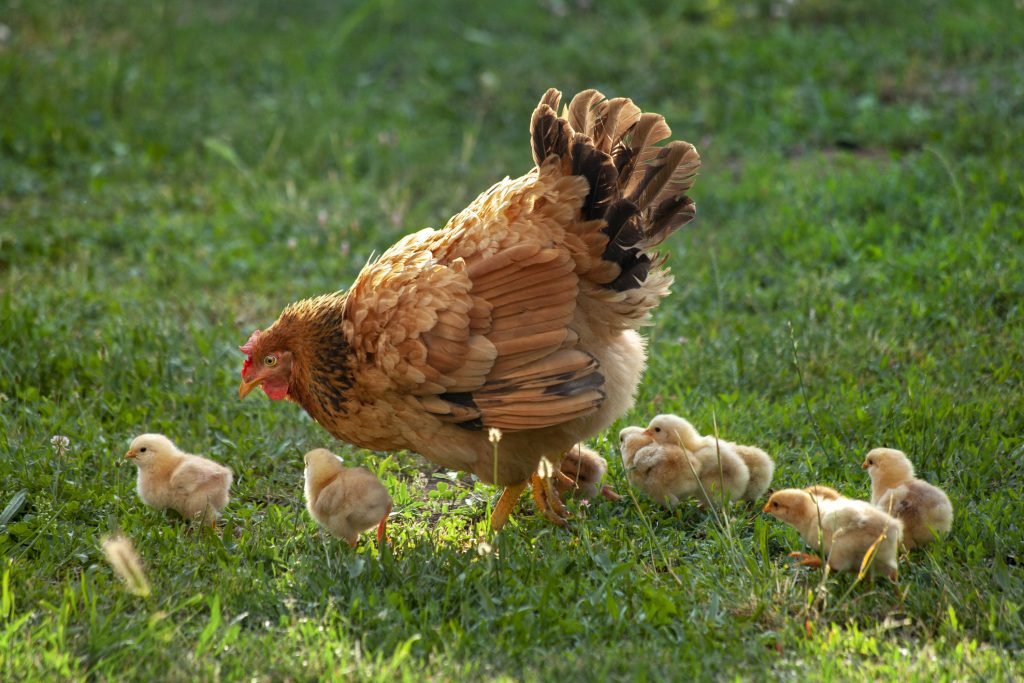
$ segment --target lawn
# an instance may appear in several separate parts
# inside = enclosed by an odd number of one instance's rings
[[[1024,13],[1019,2],[663,1],[507,0],[503,3],[303,2],[5,0],[0,12],[0,680],[154,680],[1013,680],[1024,676],[1024,290]],[[411,230],[440,225],[498,179],[529,170],[529,113],[550,85],[569,93],[592,86],[666,115],[677,136],[697,144],[705,161],[694,191],[699,217],[665,245],[677,281],[649,330],[650,364],[633,410],[591,444],[609,459],[609,480],[625,500],[575,502],[569,531],[546,524],[526,497],[509,527],[492,535],[485,520],[498,491],[408,453],[373,453],[336,442],[295,405],[237,399],[242,342],[293,300],[349,286],[363,263]],[[704,430],[764,447],[777,458],[776,488],[824,483],[861,498],[871,491],[860,460],[875,445],[905,449],[924,478],[948,490],[957,517],[949,538],[903,559],[898,585],[792,567],[786,553],[803,548],[795,531],[743,504],[720,518],[687,505],[670,512],[629,489],[617,451],[617,430],[661,412],[683,413]],[[156,430],[233,468],[237,485],[217,533],[141,505],[123,454],[132,436]],[[396,501],[387,548],[366,535],[355,550],[322,534],[302,507],[302,453],[323,445],[381,475]],[[133,540],[153,588],[149,598],[130,594],[105,561],[99,539],[117,529]]]

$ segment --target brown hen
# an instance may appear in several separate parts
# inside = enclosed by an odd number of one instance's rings
[[[593,89],[579,93],[559,116],[560,92],[550,89],[533,112],[530,129],[535,168],[520,178],[498,182],[439,230],[427,229],[408,235],[363,269],[350,290],[309,299],[288,306],[268,329],[254,332],[242,349],[246,356],[239,393],[243,397],[259,385],[270,398],[296,401],[334,437],[378,452],[408,448],[433,462],[507,487],[490,521],[496,529],[503,525],[522,491],[532,479],[537,503],[550,520],[564,525],[563,508],[550,482],[561,458],[575,444],[603,430],[630,408],[646,361],[645,342],[636,330],[649,322],[651,311],[668,292],[672,278],[652,248],[695,216],[695,205],[687,195],[701,162],[695,147],[681,140],[653,146],[671,134],[662,116],[643,112],[627,98],[608,99]],[[502,430],[495,458],[489,427]]]

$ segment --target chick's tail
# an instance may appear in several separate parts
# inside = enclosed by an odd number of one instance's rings
[[[589,186],[575,229],[584,246],[576,258],[583,293],[600,305],[599,317],[614,328],[636,327],[649,323],[649,313],[668,292],[673,279],[653,249],[696,215],[696,205],[687,193],[695,181],[701,158],[693,145],[677,139],[660,146],[655,145],[672,134],[662,115],[642,111],[626,97],[608,100],[596,89],[578,93],[559,115],[560,92],[550,88],[539,103],[530,122],[533,157],[541,174],[548,172],[585,177]]]

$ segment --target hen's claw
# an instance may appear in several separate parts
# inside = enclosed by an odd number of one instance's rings
[[[558,526],[565,527],[567,523],[566,519],[568,512],[554,487],[552,478],[544,477],[536,473],[531,476],[531,484],[533,497],[538,508],[547,519]]]

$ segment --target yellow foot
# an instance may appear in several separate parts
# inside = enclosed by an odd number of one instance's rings
[[[788,556],[797,559],[797,566],[805,566],[819,568],[822,566],[822,559],[817,556],[805,553],[797,552],[792,552]]]
[[[558,526],[565,527],[567,523],[566,519],[568,512],[554,487],[552,478],[544,477],[536,473],[531,476],[532,493],[539,511],[550,521]]]
[[[494,531],[498,531],[505,525],[521,494],[527,485],[526,481],[506,487],[492,513],[491,520],[491,526]]]

